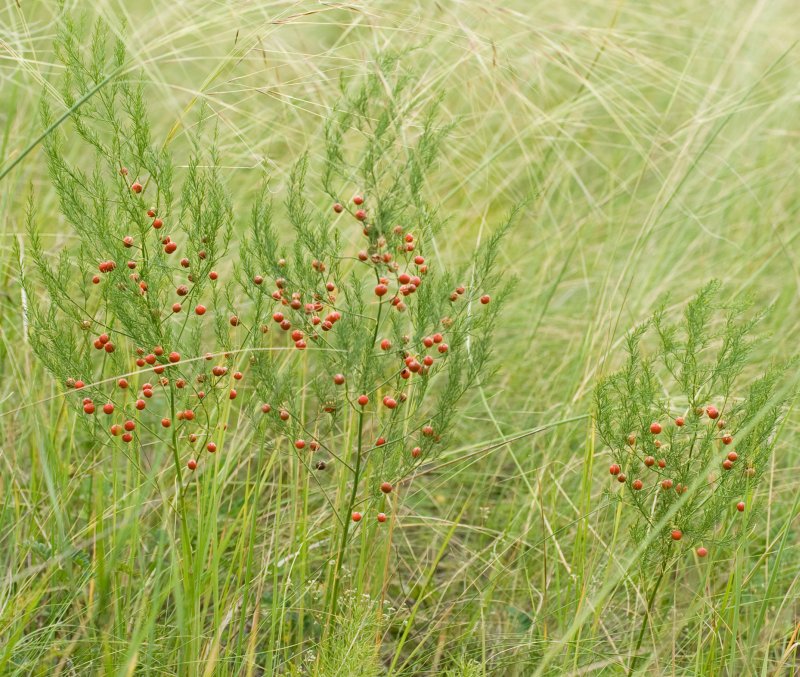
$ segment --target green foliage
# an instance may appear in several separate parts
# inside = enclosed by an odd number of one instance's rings
[[[374,523],[377,512],[391,512],[380,483],[402,484],[444,447],[462,396],[491,373],[492,336],[501,303],[511,288],[496,271],[500,242],[520,211],[515,208],[462,271],[447,271],[433,255],[431,239],[442,225],[426,187],[426,175],[440,153],[449,125],[439,124],[438,102],[423,107],[413,94],[413,79],[396,56],[381,58],[362,84],[343,92],[325,128],[326,151],[321,174],[322,190],[346,209],[320,208],[320,192],[312,187],[318,176],[305,154],[292,168],[278,208],[271,202],[272,187],[267,177],[249,212],[249,235],[240,243],[233,239],[243,217],[235,210],[222,175],[216,132],[206,133],[203,109],[190,137],[192,151],[187,161],[175,161],[167,145],[153,141],[142,81],[108,75],[124,70],[125,54],[120,41],[109,51],[104,25],[98,22],[88,50],[83,47],[79,28],[67,20],[59,35],[57,51],[65,68],[61,91],[68,106],[100,86],[99,94],[73,115],[74,128],[89,153],[76,165],[66,159],[71,137],[59,129],[45,138],[44,151],[62,214],[77,234],[77,245],[66,247],[55,267],[43,250],[32,205],[29,216],[30,252],[40,283],[25,275],[32,348],[66,389],[68,400],[85,422],[85,439],[93,451],[126,453],[140,472],[139,456],[149,455],[174,478],[181,545],[181,589],[174,618],[186,624],[215,611],[212,599],[197,600],[192,577],[216,546],[204,538],[193,538],[203,488],[214,481],[216,454],[226,433],[242,437],[240,445],[295,459],[319,491],[312,500],[331,509],[321,533],[338,531],[327,553],[320,551],[315,566],[326,571],[326,612],[320,657],[322,666],[357,665],[350,674],[374,674],[378,654],[374,643],[341,641],[358,611],[351,605],[341,609],[343,567],[351,558],[352,514],[357,507]],[[282,463],[258,467],[279,482],[289,481]],[[350,206],[353,193],[364,194],[363,216]],[[53,112],[43,103],[42,124],[52,125]],[[179,188],[172,167],[184,167]],[[334,384],[333,374],[345,375],[344,384]],[[366,407],[356,402],[363,393],[370,398]],[[371,624],[374,610],[358,616]],[[489,305],[478,299],[491,293]]]
[[[321,675],[346,675],[350,677],[373,677],[384,673],[381,664],[378,644],[374,639],[382,629],[378,621],[379,615],[376,603],[367,596],[359,596],[350,590],[344,592],[340,618],[336,623],[330,636],[320,644],[317,666]],[[310,655],[310,661],[317,660],[316,656]]]
[[[688,303],[682,322],[670,322],[665,300],[650,320],[633,330],[626,338],[627,363],[620,370],[599,382],[595,391],[595,414],[597,431],[622,473],[614,479],[626,478],[609,496],[635,512],[630,535],[637,544],[658,530],[653,546],[647,549],[642,565],[648,570],[653,564],[662,568],[692,545],[718,549],[730,543],[737,531],[747,531],[756,512],[749,500],[767,467],[776,433],[790,398],[780,378],[796,362],[780,362],[744,387],[746,362],[754,344],[753,333],[765,313],[745,317],[750,304],[745,300],[723,301],[719,282],[710,282]],[[736,504],[741,500],[747,502],[746,516],[737,516]],[[673,540],[670,533],[677,529],[683,534],[679,543]],[[663,427],[658,435],[651,432],[653,422]],[[718,409],[718,418],[709,416],[709,407]],[[635,481],[643,482],[641,489],[634,488]]]

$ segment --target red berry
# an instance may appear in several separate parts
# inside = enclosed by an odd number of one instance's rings
[[[83,411],[87,414],[93,414],[95,411],[95,405],[90,401],[86,402],[83,406]]]
[[[206,311],[206,307],[200,304],[198,305],[197,305],[195,309],[195,313],[199,316],[205,315]]]
[[[491,299],[492,298],[488,295],[484,295],[480,297],[480,302],[485,305],[490,303]]]
[[[264,414],[269,413],[271,410],[271,405],[270,405],[266,403],[262,405],[261,409]]]
[[[109,341],[103,345],[105,352],[109,353],[113,353],[115,349],[115,347],[113,343]]]
[[[684,426],[685,422],[685,421],[684,417],[676,417],[675,422],[676,426],[680,427]]]
[[[659,468],[663,468],[662,469],[666,467],[666,463],[665,459],[660,459],[659,458],[658,463]]]
[[[118,436],[122,431],[122,427],[118,424],[113,424],[110,428],[110,433],[114,436]]]
[[[624,473],[620,473],[617,477],[617,481],[621,483],[625,483],[627,478],[626,479],[626,475]]]
[[[367,215],[365,210],[361,209],[360,209],[355,212],[355,218],[360,221],[364,221],[366,219]]]
[[[655,435],[659,434],[662,430],[662,426],[657,422],[653,422],[650,426],[650,432]]]
[[[730,451],[727,456],[730,461],[735,462],[738,458],[738,454],[734,451]]]
[[[207,449],[209,453],[215,453],[217,450],[217,445],[213,442],[209,442],[207,445]]]
[[[290,417],[288,410],[282,409],[279,414],[279,418],[284,421],[288,420]]]
[[[617,464],[612,464],[609,469],[610,474],[613,476],[619,475],[619,474],[621,470],[620,466]]]
[[[231,389],[229,393],[229,399],[232,400],[236,398],[238,393],[237,392],[235,389]]]
[[[359,522],[362,518],[362,516],[360,512],[353,512],[352,515],[352,521],[355,522]]]
[[[391,343],[388,339],[383,339],[380,344],[381,349],[385,351],[390,349],[392,344]]]
[[[719,415],[719,411],[713,406],[709,406],[706,410],[707,415],[712,419],[716,419]]]
[[[243,375],[241,372],[237,371],[233,373],[233,378],[236,380],[242,380],[243,376]]]
[[[385,438],[381,437],[378,437],[375,443],[376,446],[382,446],[384,445],[386,441]]]
[[[671,489],[673,486],[673,481],[670,479],[664,479],[661,483],[662,489],[667,490]]]
[[[363,407],[367,405],[369,401],[369,399],[367,395],[360,395],[357,400],[358,404]]]
[[[155,218],[152,223],[152,227],[155,229],[159,229],[163,227],[163,222],[160,218]]]
[[[168,242],[164,247],[164,251],[165,253],[170,254],[177,250],[177,244],[173,242]]]
[[[377,521],[380,523],[384,523],[385,522],[387,518],[385,514],[383,513],[378,513],[377,517]]]
[[[380,490],[385,494],[391,493],[392,489],[393,489],[392,485],[388,482],[383,482],[380,486]]]
[[[703,558],[707,556],[708,552],[706,548],[701,546],[696,549],[696,553],[698,557]]]
[[[381,283],[376,286],[374,290],[375,295],[379,297],[383,297],[388,291],[388,289],[387,285]]]
[[[162,418],[161,423],[162,427],[167,428],[171,426],[171,422],[170,419],[166,418]]]
[[[104,404],[103,409],[104,413],[108,415],[112,414],[114,410],[114,406],[113,403],[108,403]]]
[[[209,273],[209,277],[212,281],[218,279],[218,274],[216,271],[212,271],[210,272]]]
[[[411,454],[413,458],[417,458],[421,455],[422,451],[420,447],[414,447],[412,450]]]
[[[182,308],[181,304],[177,302],[173,304],[172,309],[173,313],[178,313],[180,312]]]
[[[680,530],[676,529],[671,532],[671,538],[676,541],[677,541],[681,540],[682,536],[682,532]]]
[[[187,465],[188,469],[194,471],[197,467],[197,463],[195,459],[190,459],[187,463]]]
[[[345,383],[345,377],[344,375],[339,373],[334,375],[333,380],[336,385],[341,385]]]
[[[128,382],[125,378],[120,378],[117,384],[119,388],[124,389],[128,388],[129,383]]]
[[[131,434],[127,432],[123,434],[121,438],[123,442],[129,443],[132,441],[133,437]]]
[[[449,348],[448,344],[444,343],[441,343],[437,348],[439,353],[445,353],[447,352]]]
[[[396,408],[397,404],[397,401],[393,398],[387,396],[383,399],[383,403],[387,408],[392,409]]]
[[[655,463],[655,458],[651,456],[647,456],[644,460],[644,464],[648,467],[652,467]]]
[[[722,464],[722,465],[725,470],[729,470],[733,467],[733,463],[728,459],[725,459]]]
[[[138,194],[141,193],[143,188],[141,184],[137,181],[138,182],[134,182],[131,186],[131,189],[133,192]]]
[[[301,439],[297,439],[294,444],[297,449],[301,450],[305,448],[306,444],[305,440]]]
[[[722,440],[723,444],[728,445],[732,444],[733,438],[731,435],[723,435]]]
[[[284,321],[284,316],[281,312],[277,312],[273,314],[273,319],[276,323],[280,323]]]
[[[180,361],[180,354],[174,351],[169,354],[168,358],[170,363],[176,363]]]
[[[638,480],[634,480],[632,484],[632,488],[637,491],[642,489],[643,487],[643,483],[641,480],[637,479]]]
[[[356,205],[362,205],[364,201],[364,200],[363,196],[359,195],[355,195],[353,198],[353,203]]]
[[[736,507],[739,512],[743,512],[745,509],[745,503],[743,502],[738,502],[736,506]]]
[[[96,285],[97,284],[99,284],[101,280],[99,276],[98,275],[94,275],[92,278],[92,283]]]
[[[340,203],[336,203],[333,205],[333,209],[335,213],[340,213],[343,211],[343,207]]]

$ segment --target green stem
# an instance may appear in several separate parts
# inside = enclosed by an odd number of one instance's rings
[[[638,653],[642,645],[644,634],[651,616],[653,606],[657,592],[666,572],[666,566],[662,564],[661,572],[650,593],[647,603],[646,612],[642,622],[640,630],[634,650],[632,654],[631,661],[628,672],[628,677],[633,676],[638,658]]]
[[[172,425],[172,450],[178,485],[178,509],[181,525],[183,560],[183,572],[187,603],[186,610],[190,611],[193,600],[192,592],[194,579],[191,569],[191,548],[185,504],[181,465],[178,449],[178,439],[175,415],[175,395],[174,386],[170,382],[170,401]],[[190,612],[186,621],[189,622],[192,615]]]
[[[364,411],[362,406],[358,413],[357,454],[353,472],[353,483],[347,509],[342,517],[343,524],[342,533],[338,549],[331,591],[329,622],[333,622],[337,613],[338,597],[341,569],[343,565],[344,553],[347,546],[352,513],[356,503],[358,488],[360,479],[363,441]],[[365,358],[365,362],[369,360],[376,341],[380,324],[383,303],[382,299],[379,304],[371,343]],[[368,365],[365,364],[362,379],[362,387],[368,372]]]

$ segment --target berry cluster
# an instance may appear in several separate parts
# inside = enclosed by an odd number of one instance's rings
[[[787,364],[777,365],[741,393],[737,383],[751,345],[746,334],[756,323],[742,317],[746,303],[721,303],[719,285],[713,281],[688,305],[683,323],[669,323],[663,305],[651,320],[630,333],[626,341],[628,360],[621,370],[603,379],[595,390],[595,414],[598,432],[614,459],[608,470],[621,490],[608,495],[634,509],[630,532],[634,542],[655,542],[645,553],[644,561],[664,568],[690,546],[701,558],[724,545],[749,528],[752,509],[741,523],[729,518],[750,505],[758,481],[765,468],[786,400],[778,386]],[[647,330],[656,329],[651,341]]]
[[[142,87],[110,87],[101,107],[86,93],[84,77],[67,79],[65,99],[86,98],[74,115],[75,129],[99,160],[90,180],[66,161],[64,133],[44,105],[44,124],[56,130],[42,142],[63,215],[77,233],[79,246],[64,252],[57,270],[42,247],[32,218],[30,254],[41,287],[23,275],[30,306],[31,346],[68,392],[85,423],[81,444],[127,450],[118,462],[147,453],[153,462],[174,467],[183,537],[190,540],[189,484],[213,484],[222,459],[232,452],[261,459],[292,455],[314,480],[320,510],[327,510],[338,534],[320,560],[330,583],[328,618],[334,618],[341,572],[354,524],[370,513],[380,525],[399,509],[399,487],[446,443],[460,399],[487,373],[497,315],[511,284],[502,285],[495,266],[501,242],[520,210],[513,211],[456,274],[430,257],[433,235],[445,225],[425,189],[426,173],[438,156],[447,128],[437,123],[437,109],[417,110],[395,61],[389,61],[335,106],[325,129],[324,165],[313,176],[322,190],[308,190],[309,160],[301,156],[282,187],[264,186],[247,211],[226,190],[216,146],[208,142],[201,123],[192,129],[194,154],[188,159],[180,192],[175,191],[172,155],[166,146],[152,142]],[[406,115],[423,116],[427,124],[410,137],[403,133]],[[92,284],[83,284],[68,273],[76,269],[89,272]],[[271,203],[274,194],[286,195],[281,208]],[[239,444],[224,444],[229,427]],[[133,120],[117,111],[136,111]],[[102,63],[85,70],[102,73]],[[369,120],[387,120],[373,129]]]
[[[655,421],[649,425],[650,436],[645,438],[643,443],[637,445],[636,435],[632,433],[627,436],[626,442],[631,451],[625,459],[626,469],[617,463],[612,463],[609,468],[609,473],[621,484],[626,484],[628,477],[623,470],[627,469],[636,478],[629,484],[632,491],[655,497],[662,492],[674,491],[678,496],[690,490],[687,484],[674,481],[672,475],[685,476],[680,466],[676,468],[669,468],[665,458],[655,458],[664,445],[659,437],[664,430],[661,422]],[[669,440],[669,444],[680,444],[688,438],[696,439],[704,433],[699,428],[705,416],[711,429],[715,427],[721,431],[726,427],[726,422],[719,418],[720,412],[715,406],[711,405],[704,408],[700,407],[692,412],[697,424],[687,426],[686,416],[676,416],[673,422],[676,430]],[[732,470],[738,458],[737,452],[732,450],[726,453],[724,448],[733,443],[734,439],[730,433],[724,433],[716,437],[722,457],[721,466],[726,472]],[[683,529],[675,528],[670,531],[670,537],[674,542],[683,539]],[[742,471],[745,478],[754,478],[756,469],[749,463]],[[704,557],[709,553],[706,547],[698,546],[696,551],[699,556]],[[740,512],[744,512],[745,502],[738,500],[735,508]]]

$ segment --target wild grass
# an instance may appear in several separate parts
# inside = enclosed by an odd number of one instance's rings
[[[38,110],[44,97],[59,124],[69,112],[53,84],[60,74],[52,46],[58,14],[86,10],[86,3],[7,1],[0,9],[0,634],[0,675],[175,674],[178,657],[188,655],[185,674],[386,674],[510,675],[625,674],[645,615],[647,587],[637,578],[626,535],[633,517],[605,498],[610,455],[591,427],[592,391],[599,380],[622,366],[625,331],[651,315],[666,291],[678,309],[713,276],[731,299],[747,291],[759,307],[774,306],[744,373],[754,378],[774,360],[796,354],[800,297],[797,80],[799,14],[790,0],[711,2],[478,2],[474,0],[230,3],[98,1],[90,8],[119,32],[130,54],[126,71],[143,72],[157,140],[183,157],[201,104],[219,127],[220,155],[235,211],[249,206],[266,168],[276,194],[286,187],[291,166],[308,149],[312,165],[323,160],[322,122],[336,99],[339,80],[357,81],[383,50],[410,50],[405,61],[420,76],[419,101],[442,99],[442,111],[455,128],[429,184],[448,221],[434,241],[437,263],[459,265],[521,197],[534,195],[503,248],[501,266],[521,280],[497,324],[498,371],[461,408],[456,432],[437,460],[421,467],[404,491],[390,546],[375,555],[373,573],[392,581],[385,596],[365,595],[375,584],[357,549],[345,571],[338,621],[320,615],[326,591],[309,566],[333,519],[298,463],[277,471],[283,457],[262,458],[234,431],[225,441],[229,461],[196,504],[197,538],[213,543],[212,556],[197,565],[194,581],[207,616],[190,626],[177,617],[181,543],[165,496],[153,487],[161,466],[144,480],[105,448],[87,446],[60,392],[35,358],[27,340],[27,302],[19,283],[19,268],[32,266],[25,234],[26,199],[33,188],[45,254],[54,257],[73,240],[49,182]],[[754,500],[760,507],[751,531],[701,562],[689,554],[665,578],[639,652],[637,673],[688,675],[791,675],[800,670],[798,416],[790,408]],[[72,163],[83,161],[77,144],[66,151]]]

